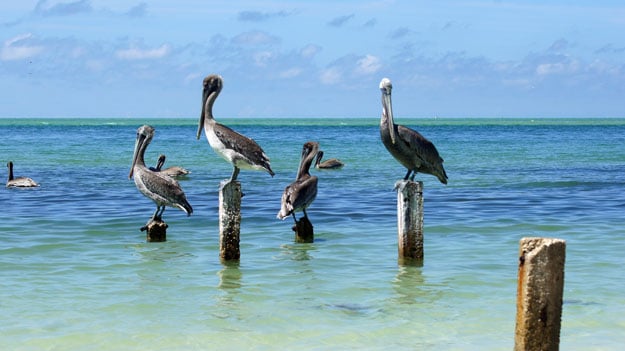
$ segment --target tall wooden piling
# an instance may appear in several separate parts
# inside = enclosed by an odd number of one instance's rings
[[[559,349],[564,279],[565,250],[566,246],[564,240],[547,238],[523,238],[520,242],[518,275],[517,308],[515,334],[515,351],[543,350],[548,351]]]
[[[219,220],[220,242],[220,258],[225,261],[236,260],[240,260],[240,250],[239,245],[240,241],[241,203],[242,194],[241,189],[241,183],[238,181],[225,180],[220,183],[219,194]]]
[[[400,262],[406,262],[421,263],[424,257],[423,246],[423,183],[420,181],[416,182],[408,180],[401,180],[396,182],[395,187],[397,191],[397,208],[398,240],[398,254]]]
[[[146,231],[146,242],[166,242],[166,230],[168,226],[165,222],[160,219],[151,219],[145,226],[141,228],[141,231]]]

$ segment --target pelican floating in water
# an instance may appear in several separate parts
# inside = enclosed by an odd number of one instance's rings
[[[137,131],[137,137],[135,145],[132,166],[129,174],[129,178],[134,178],[135,184],[139,191],[147,197],[153,200],[157,207],[152,217],[152,220],[160,220],[166,206],[175,207],[185,212],[189,216],[194,211],[188,202],[184,193],[178,182],[174,179],[162,173],[149,170],[146,166],[144,160],[144,155],[146,150],[154,135],[154,128],[148,125],[142,125]]]
[[[165,155],[161,154],[158,159],[156,167],[150,167],[149,169],[152,171],[159,172],[174,178],[185,176],[192,173],[186,169],[182,167],[176,166],[169,167],[165,169],[162,169],[166,159]]]
[[[7,162],[8,172],[8,179],[6,183],[6,188],[13,187],[37,187],[40,185],[32,179],[28,177],[14,177],[13,172],[13,165],[12,161]]]
[[[318,177],[310,175],[309,170],[313,160],[318,152],[319,144],[315,142],[309,141],[303,145],[301,158],[297,173],[296,180],[286,187],[281,198],[281,208],[277,216],[278,219],[284,220],[287,216],[292,215],[297,226],[297,220],[295,216],[295,212],[302,211],[307,219],[306,210],[315,199],[317,194],[317,189]]]
[[[233,165],[233,172],[231,176],[230,181],[236,180],[240,169],[257,170],[263,170],[269,173],[273,178],[274,174],[270,166],[270,160],[259,145],[253,140],[219,123],[214,119],[212,111],[213,105],[223,86],[223,81],[220,75],[208,75],[203,82],[203,87],[202,108],[197,135],[197,139],[200,139],[202,128],[204,129],[208,142],[215,152]]]
[[[338,169],[343,167],[344,163],[336,158],[332,158],[321,162],[321,160],[323,156],[323,151],[319,151],[315,162],[315,168],[320,169]]]
[[[436,176],[442,184],[447,184],[448,177],[443,167],[443,161],[433,143],[416,131],[401,125],[394,125],[391,98],[392,82],[387,78],[383,78],[380,83],[379,87],[382,93],[382,105],[383,109],[380,124],[380,134],[383,143],[391,155],[408,170],[404,178],[414,180],[416,173],[421,173],[430,174]]]

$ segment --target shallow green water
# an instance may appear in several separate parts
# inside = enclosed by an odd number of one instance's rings
[[[28,175],[41,183],[40,189],[0,190],[0,350],[113,350],[298,349],[497,350],[513,348],[518,242],[524,236],[558,237],[567,240],[567,250],[561,344],[563,350],[615,350],[625,343],[625,282],[622,278],[625,247],[625,119],[425,119],[397,120],[420,131],[438,146],[451,181],[445,187],[430,176],[423,177],[425,189],[425,259],[423,267],[400,266],[397,261],[395,181],[406,173],[380,143],[377,119],[314,120],[252,119],[222,121],[259,142],[271,159],[276,176],[242,170],[240,177],[243,189],[241,260],[237,265],[223,265],[218,258],[217,190],[220,181],[230,176],[231,168],[208,147],[205,137],[196,141],[196,119],[34,119],[22,120],[0,119],[0,157],[14,162],[16,175]],[[167,243],[146,243],[141,228],[155,209],[128,178],[136,128],[145,122],[156,127],[156,135],[145,156],[154,165],[160,152],[168,155],[166,166],[182,165],[193,173],[181,183],[195,211],[188,219],[182,212],[169,208],[163,216],[169,225]],[[317,171],[320,193],[308,212],[315,227],[315,244],[294,244],[291,221],[276,220],[282,190],[294,177],[302,144],[308,140],[318,140],[327,158],[338,157],[347,164],[341,171]]]

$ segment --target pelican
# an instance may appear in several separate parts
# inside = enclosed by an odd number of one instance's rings
[[[281,208],[277,216],[278,219],[284,220],[287,216],[292,215],[297,226],[297,220],[295,216],[295,212],[302,211],[307,219],[306,210],[315,199],[317,194],[317,189],[318,177],[310,175],[309,170],[312,163],[313,159],[317,154],[319,148],[319,144],[315,142],[309,141],[303,145],[301,158],[297,173],[296,180],[286,187],[281,198]]]
[[[28,177],[14,177],[13,172],[13,162],[9,161],[7,164],[8,170],[8,179],[6,183],[6,188],[13,187],[37,187],[40,185],[32,179]]]
[[[233,172],[229,181],[236,180],[240,169],[256,170],[267,171],[273,178],[274,174],[270,166],[270,160],[259,145],[253,140],[219,123],[214,119],[212,111],[213,105],[223,86],[223,80],[221,76],[217,75],[208,75],[203,82],[203,87],[202,108],[197,135],[198,141],[203,127],[205,132],[208,142],[215,152],[233,165]]]
[[[338,169],[343,167],[344,163],[336,158],[332,158],[328,160],[321,162],[321,160],[323,156],[323,151],[318,151],[317,156],[315,163],[315,168],[320,169]]]
[[[421,173],[430,174],[436,176],[442,184],[447,184],[447,176],[443,166],[443,161],[433,143],[416,131],[401,125],[394,125],[391,98],[392,82],[387,78],[383,78],[380,83],[379,87],[382,93],[382,114],[380,122],[380,134],[383,143],[391,155],[408,170],[404,178],[406,181],[410,176],[410,180],[414,180],[416,173]]]
[[[138,128],[132,164],[128,179],[134,178],[135,184],[139,191],[147,197],[153,200],[157,207],[152,217],[152,220],[160,220],[166,206],[175,207],[185,212],[188,216],[192,214],[193,210],[191,206],[188,202],[184,193],[178,182],[174,179],[162,173],[149,170],[146,166],[144,160],[144,155],[146,150],[154,135],[155,129],[148,125],[144,125]]]
[[[188,175],[191,172],[186,169],[178,166],[174,166],[163,169],[161,168],[164,164],[166,159],[165,155],[161,154],[158,159],[156,167],[150,167],[149,170],[162,173],[173,178],[176,178]]]

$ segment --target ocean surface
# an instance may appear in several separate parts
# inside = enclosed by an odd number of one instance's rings
[[[377,118],[361,119],[222,119],[223,123],[256,140],[269,156],[276,175],[243,170],[239,176],[242,186],[241,261],[223,264],[219,259],[218,190],[220,181],[230,177],[233,168],[211,150],[204,135],[196,141],[197,119],[0,119],[0,160],[14,162],[16,176],[30,176],[42,185],[36,189],[0,189],[0,350],[512,350],[514,342],[519,239],[530,236],[566,239],[566,263],[561,338],[561,350],[618,350],[625,344],[625,119],[399,119],[395,121],[418,130],[435,143],[444,160],[450,183],[446,187],[429,175],[417,176],[424,181],[424,261],[422,267],[398,264],[395,184],[406,172],[381,145]],[[145,157],[154,166],[160,153],[168,155],[165,166],[180,165],[193,172],[180,183],[195,211],[191,217],[169,207],[162,216],[169,225],[166,243],[147,243],[142,228],[156,207],[128,178],[137,127],[151,124],[157,131]],[[315,231],[314,244],[295,244],[291,219],[276,220],[283,188],[294,179],[304,141],[318,140],[326,158],[339,158],[347,164],[340,170],[311,172],[319,177],[319,193],[308,212]]]

